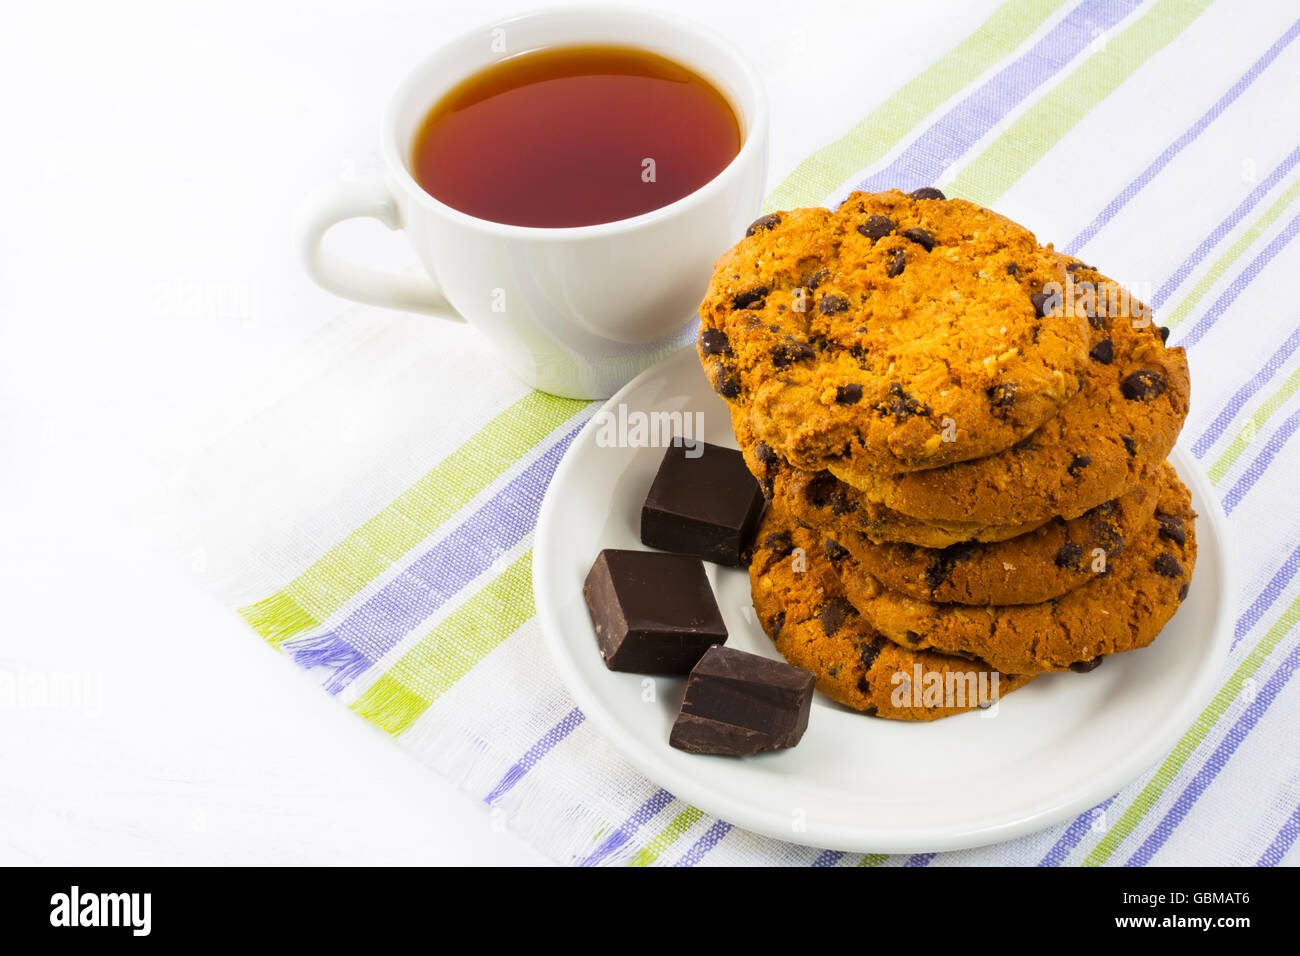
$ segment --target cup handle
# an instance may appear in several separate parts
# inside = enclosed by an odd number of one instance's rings
[[[395,198],[381,178],[373,177],[346,187],[331,197],[318,201],[307,216],[301,230],[300,250],[306,270],[315,282],[326,290],[342,297],[365,304],[426,314],[458,322],[464,322],[434,282],[426,276],[416,277],[389,273],[356,264],[328,251],[324,245],[324,237],[334,225],[351,218],[374,218],[390,229],[400,229],[403,225]]]

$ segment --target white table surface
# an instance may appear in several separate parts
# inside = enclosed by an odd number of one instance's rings
[[[352,2],[103,3],[18,1],[0,11],[0,587],[5,610],[0,651],[0,864],[457,863],[530,865],[548,862],[516,836],[493,827],[487,810],[421,766],[272,652],[239,619],[164,558],[128,517],[142,492],[157,483],[157,445],[192,413],[252,387],[343,304],[313,287],[293,258],[292,219],[304,193],[371,164],[381,106],[401,75],[441,38],[538,3]],[[662,3],[728,32],[763,64],[773,105],[772,184],[979,24],[996,2],[873,4],[877,35],[841,27],[856,2],[674,2]],[[848,56],[860,58],[864,83],[832,90],[819,83],[821,63]],[[401,240],[376,229],[344,240],[397,264],[408,261]],[[441,327],[430,334],[473,334]]]

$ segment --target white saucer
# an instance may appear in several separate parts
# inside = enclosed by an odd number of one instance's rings
[[[807,734],[792,750],[741,759],[692,755],[669,748],[668,739],[685,679],[654,677],[655,700],[645,703],[642,675],[610,672],[604,665],[582,595],[583,580],[601,548],[639,548],[639,509],[664,452],[662,447],[602,447],[596,440],[599,415],[584,428],[558,468],[542,507],[535,537],[534,589],[539,620],[560,674],[586,716],[645,776],[701,810],[754,832],[803,844],[864,852],[922,852],[962,848],[1010,839],[1071,817],[1109,797],[1162,758],[1205,707],[1220,681],[1231,642],[1232,581],[1224,514],[1191,455],[1179,447],[1170,458],[1190,490],[1197,513],[1198,560],[1190,595],[1157,641],[1147,649],[1110,657],[1093,673],[1047,675],[992,708],[921,725],[868,718],[817,695]],[[614,412],[702,412],[705,441],[735,447],[726,407],[710,390],[693,348],[685,349],[642,374],[609,400]],[[728,646],[780,658],[753,615],[746,571],[706,564],[728,627]]]

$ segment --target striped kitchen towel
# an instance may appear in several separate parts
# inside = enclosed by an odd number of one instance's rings
[[[488,804],[499,818],[557,861],[579,864],[1034,865],[1275,864],[1291,854],[1300,830],[1300,683],[1290,682],[1300,663],[1300,512],[1293,486],[1300,472],[1300,309],[1288,284],[1300,271],[1300,123],[1300,6],[1288,0],[1006,0],[974,31],[845,133],[797,166],[771,193],[766,208],[835,203],[852,190],[931,185],[997,209],[1069,252],[1100,264],[1153,305],[1193,365],[1194,404],[1182,439],[1204,465],[1229,517],[1241,570],[1234,649],[1214,699],[1159,766],[1078,818],[1011,842],[969,851],[896,857],[824,851],[751,834],[689,806],[638,774],[587,723],[556,677],[539,635],[531,587],[532,533],[542,497],[560,459],[594,406],[529,391],[500,371],[474,338],[397,319],[379,326],[344,313],[313,346],[303,374],[280,401],[226,433],[194,460],[182,501],[191,513],[213,516],[198,533],[205,564],[253,630],[358,715],[391,735],[412,755]]]

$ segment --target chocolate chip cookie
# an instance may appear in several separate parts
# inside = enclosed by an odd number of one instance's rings
[[[1029,677],[1000,674],[983,662],[925,650],[910,650],[886,639],[873,629],[846,599],[833,564],[835,558],[821,549],[821,536],[796,524],[777,507],[769,508],[758,531],[750,573],[754,606],[761,624],[787,662],[814,672],[818,689],[837,702],[873,716],[902,720],[925,721],[949,716],[987,704],[1028,682]]]
[[[1188,593],[1196,555],[1193,512],[1188,491],[1169,469],[1160,488],[1154,516],[1126,546],[1124,559],[1087,583],[1055,599],[1038,604],[980,607],[924,601],[886,588],[846,552],[836,564],[847,597],[870,625],[904,648],[974,654],[1003,671],[1022,674],[1091,669],[1105,656],[1146,646],[1158,635]]]
[[[1039,523],[1025,523],[1017,525],[989,525],[960,521],[929,521],[900,513],[871,500],[866,493],[843,482],[827,471],[805,472],[792,468],[773,448],[755,439],[744,410],[733,408],[731,414],[733,428],[747,466],[758,479],[764,495],[799,524],[833,535],[847,531],[855,532],[873,542],[902,542],[929,548],[940,548],[960,542],[981,541],[998,541],[1022,535],[1036,528]]]
[[[1171,465],[1164,464],[1119,498],[1104,503],[1071,520],[1056,518],[1026,534],[994,543],[962,542],[938,549],[895,543],[875,544],[862,534],[846,529],[827,538],[828,547],[846,547],[858,565],[888,589],[925,601],[974,605],[1035,604],[1058,597],[1113,569],[1114,563],[1124,559],[1127,542],[1152,519],[1160,485],[1175,478]]]
[[[869,499],[890,509],[931,522],[959,521],[993,525],[1040,524],[1055,516],[1074,518],[1133,487],[1141,476],[1169,454],[1188,411],[1190,383],[1184,350],[1165,346],[1167,331],[1153,324],[1148,308],[1093,268],[1062,257],[1069,280],[1056,309],[1071,309],[1086,317],[1092,331],[1089,359],[1083,374],[1083,388],[1063,410],[1022,441],[995,455],[910,474],[890,475],[857,469],[848,460],[830,464],[830,470],[840,479],[861,489]]]
[[[849,474],[907,472],[995,454],[1019,441],[1058,413],[1080,388],[1080,371],[1088,360],[1089,327],[1084,315],[1051,309],[1053,291],[1065,283],[1064,261],[1021,226],[968,201],[944,199],[936,189],[905,195],[897,190],[878,194],[854,193],[834,211],[818,208],[770,214],[754,224],[746,238],[719,259],[702,308],[698,352],[714,389],[732,405],[747,410],[756,436],[800,470],[818,471],[837,464]]]

